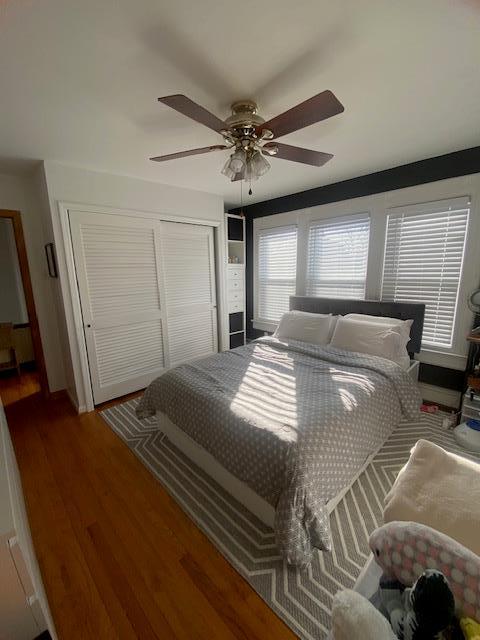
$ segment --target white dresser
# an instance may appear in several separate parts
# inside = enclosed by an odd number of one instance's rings
[[[0,400],[0,638],[11,640],[32,640],[48,628],[53,639],[55,634],[31,539],[18,469],[3,407]]]
[[[228,310],[229,314],[232,313],[244,312],[245,308],[245,269],[244,265],[232,264],[227,264],[227,271],[228,303]]]
[[[226,268],[228,321],[229,333],[229,348],[231,349],[245,344],[245,311],[246,307],[245,290],[245,219],[241,216],[226,213],[227,245],[226,250],[227,262]]]

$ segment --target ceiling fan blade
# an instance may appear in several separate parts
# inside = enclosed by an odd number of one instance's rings
[[[214,145],[212,146],[194,149],[160,156],[149,158],[153,161],[160,162],[172,160],[189,156],[203,154],[211,152],[211,151],[224,150],[230,148],[225,145]]]
[[[310,165],[320,167],[333,158],[332,154],[325,153],[276,142],[274,143],[268,143],[264,145],[263,149],[265,149],[269,156]],[[277,153],[269,153],[269,148],[273,151],[276,147]]]
[[[158,98],[158,101],[166,105],[199,123],[215,131],[219,132],[223,129],[228,128],[224,122],[203,107],[194,102],[184,95],[178,94],[174,95],[168,96]]]
[[[290,109],[258,127],[259,132],[265,129],[273,131],[275,139],[285,135],[331,117],[344,111],[344,107],[330,90],[326,90]]]

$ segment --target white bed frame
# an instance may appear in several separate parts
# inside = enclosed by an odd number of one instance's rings
[[[267,525],[273,528],[274,522],[275,509],[243,482],[237,478],[220,463],[206,450],[175,424],[163,413],[157,411],[157,416],[160,430],[165,433],[170,441],[187,457],[251,512]]]
[[[160,430],[166,434],[169,439],[182,453],[199,467],[233,497],[270,528],[274,528],[275,509],[268,502],[230,472],[207,451],[176,425],[163,413],[157,412]],[[327,503],[327,509],[330,514],[341,500],[351,485],[349,485]],[[377,450],[367,458],[365,463],[352,480],[352,484],[365,469],[377,452]]]
[[[269,527],[274,528],[275,511],[274,507],[231,473],[206,450],[175,424],[163,413],[157,411],[157,417],[160,430],[165,433],[171,442],[187,457],[252,513]],[[375,450],[366,460],[364,464],[348,485],[327,503],[327,509],[330,514],[344,496],[350,487],[370,463],[379,450]],[[412,360],[408,372],[414,380],[418,380],[419,361]]]

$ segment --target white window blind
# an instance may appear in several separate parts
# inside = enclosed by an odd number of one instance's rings
[[[410,301],[426,303],[426,310],[422,344],[445,348],[452,347],[456,311],[469,213],[469,198],[458,199],[392,210],[388,217],[382,292],[382,299],[398,301]]]
[[[284,312],[289,311],[289,296],[295,294],[296,288],[297,229],[295,226],[285,226],[260,231],[258,235],[258,283],[257,314],[259,319],[278,321]]]
[[[361,214],[348,218],[338,218],[312,223],[309,229],[308,240],[308,254],[306,288],[308,295],[336,298],[354,298],[361,299],[365,298],[365,292],[370,225],[370,219],[368,214]]]

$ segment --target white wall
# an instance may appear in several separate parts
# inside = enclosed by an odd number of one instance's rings
[[[80,410],[85,410],[87,395],[81,378],[80,354],[76,337],[77,328],[75,321],[68,279],[67,265],[60,219],[62,213],[58,203],[72,203],[137,212],[149,212],[155,215],[179,216],[186,218],[221,222],[223,234],[224,208],[223,199],[219,196],[202,192],[193,191],[128,177],[96,172],[45,161],[41,171],[48,195],[48,204],[51,228],[46,231],[49,241],[55,241],[60,276],[59,285],[56,291],[57,321],[59,329],[59,340],[62,346],[66,386],[72,400]]]
[[[222,197],[212,194],[175,187],[129,177],[92,171],[45,161],[44,165],[50,202],[53,209],[59,200],[84,204],[101,205],[113,208],[159,213],[212,220],[221,220],[224,212]]]
[[[58,331],[53,292],[53,281],[48,275],[44,251],[45,238],[43,224],[41,197],[35,176],[13,176],[0,174],[0,208],[4,209],[19,210],[21,214],[33,291],[46,365],[49,387],[52,392],[65,387],[65,378],[62,361],[62,356],[58,338]]]

